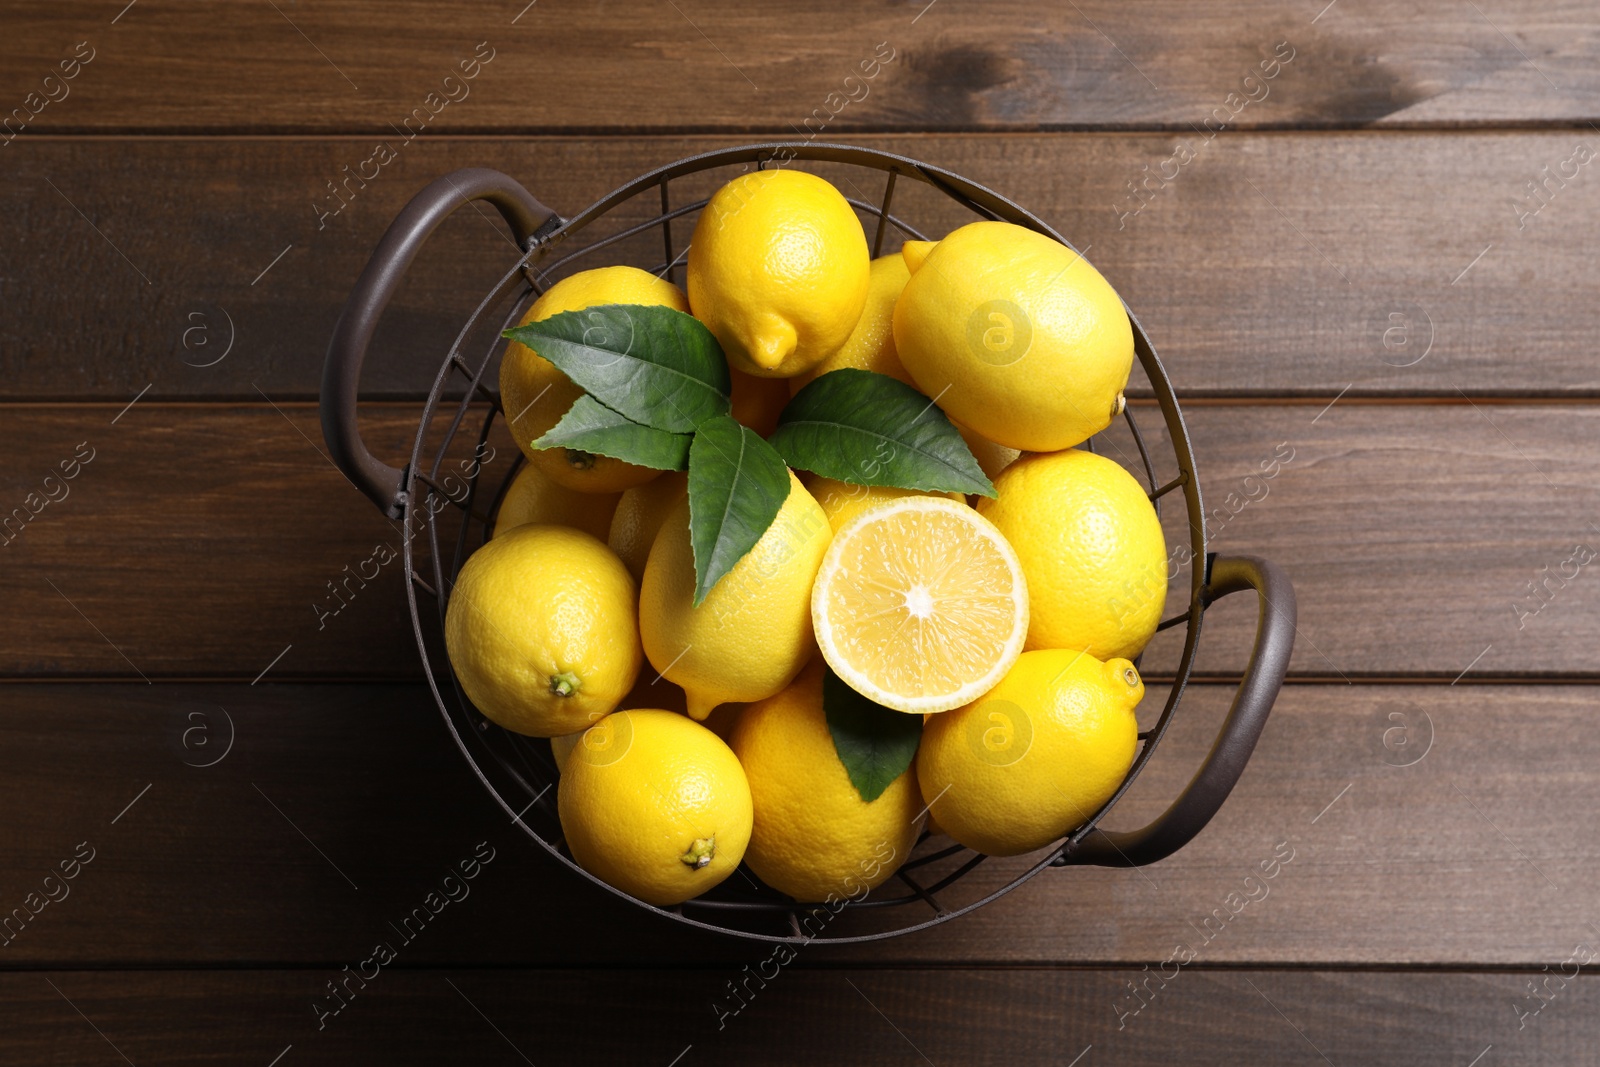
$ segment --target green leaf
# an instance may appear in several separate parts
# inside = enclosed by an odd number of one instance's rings
[[[921,715],[898,712],[875,703],[852,688],[827,668],[823,682],[823,703],[825,715],[838,754],[852,783],[863,800],[872,803],[910,766],[919,744],[923,723]]]
[[[885,375],[858,369],[843,369],[819,376],[801,390],[787,405],[769,442],[789,465],[846,483],[897,487],[924,491],[973,493],[993,497],[996,492],[954,426],[933,401],[908,385]]]
[[[597,306],[561,314],[505,331],[504,336],[524,344],[549,361],[602,404],[638,423],[670,432],[689,433],[707,419],[729,412],[730,380],[725,358],[713,334],[694,317],[667,307],[617,304]]]
[[[790,474],[782,458],[756,433],[725,414],[703,423],[694,434],[688,462],[688,489],[691,537],[696,573],[695,607],[699,605],[713,586],[756,545],[776,517],[791,489]]]
[[[580,397],[554,427],[531,444],[538,449],[559,447],[612,457],[642,466],[660,470],[683,470],[687,466],[691,436],[685,433],[671,433],[631,421],[586,394]]]

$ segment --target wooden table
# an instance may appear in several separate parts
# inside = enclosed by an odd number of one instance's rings
[[[1590,1062],[1600,1026],[1589,963],[1600,956],[1600,733],[1596,733],[1600,502],[1595,244],[1600,235],[1600,17],[1591,3],[1108,3],[893,3],[577,3],[21,2],[8,5],[0,41],[0,108],[8,109],[0,188],[0,514],[23,515],[4,532],[0,642],[0,913],[15,915],[0,951],[0,1059],[7,1063],[624,1063],[1481,1064]],[[700,149],[798,133],[901,151],[1000,189],[1071,236],[1141,314],[1184,400],[1207,492],[1219,501],[1282,445],[1294,454],[1264,496],[1214,530],[1217,548],[1273,557],[1297,583],[1301,629],[1290,680],[1234,797],[1190,848],[1145,872],[1051,871],[991,907],[931,932],[852,949],[811,948],[720,1026],[715,1004],[765,950],[697,936],[597,894],[536,852],[484,794],[444,732],[421,676],[395,568],[326,617],[327,587],[390,531],[327,460],[315,410],[321,358],[343,298],[387,222],[423,183],[460,165],[497,166],[567,213],[635,175]],[[385,455],[400,456],[444,344],[505,263],[497,235],[468,211],[448,222],[403,289],[365,379],[367,430]],[[1180,720],[1117,824],[1160,807],[1209,744],[1247,650],[1252,610],[1220,605]],[[335,1014],[327,991],[483,841],[494,856],[470,887]],[[1180,969],[1164,964],[1261,861],[1290,850],[1273,883]]]

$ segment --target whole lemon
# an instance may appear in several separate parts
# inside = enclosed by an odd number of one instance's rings
[[[617,705],[616,711],[646,709],[672,711],[679,714],[686,714],[684,695],[679,687],[648,670],[642,670],[634,687]],[[583,731],[552,737],[550,743],[558,772],[563,771],[567,757],[583,736]],[[718,717],[714,715],[705,722],[718,736],[726,738],[725,733],[712,721]],[[743,705],[725,705],[726,710],[736,710]]]
[[[728,746],[707,728],[672,711],[649,709],[615,712],[587,730],[566,758],[558,792],[558,811],[565,839],[578,866],[618,889],[655,906],[669,906],[696,897],[719,884],[739,866],[753,828],[751,795],[744,771]]]
[[[871,262],[867,300],[857,324],[843,345],[814,368],[788,380],[789,392],[795,393],[818,376],[840,369],[854,368],[884,374],[915,387],[915,383],[899,361],[894,344],[892,324],[894,306],[910,277],[910,272],[901,254],[879,257]]]
[[[980,852],[998,856],[1016,855],[1039,849],[1064,836],[1095,813],[1118,788],[1135,759],[1138,729],[1135,711],[1145,689],[1136,669],[1125,658],[1102,662],[1089,654],[1064,649],[1025,652],[995,689],[968,705],[932,718],[926,723],[915,764],[923,800],[936,812],[939,826],[954,840]]]
[[[579,492],[555,482],[539,467],[530,462],[524,464],[513,479],[499,505],[492,535],[497,536],[512,528],[531,523],[569,526],[603,539],[608,535],[620,497],[617,493],[604,494]]]
[[[789,377],[815,366],[845,344],[862,312],[868,292],[870,256],[861,224],[845,198],[825,179],[793,169],[769,169],[742,174],[721,188],[710,200],[697,221],[687,262],[687,287],[690,307],[719,340],[732,367],[760,377]]]
[[[1002,471],[1020,456],[1020,451],[988,440],[969,428],[953,422],[983,473],[992,480]]]
[[[921,266],[938,242],[925,240],[913,240],[904,242],[901,251],[901,255],[909,273],[914,273]]]
[[[1032,607],[1026,649],[1058,648],[1085,650],[1102,657],[1135,657],[1154,635],[1165,605],[1168,577],[1167,553],[1159,517],[1140,483],[1112,459],[1083,451],[1072,450],[1056,453],[1024,455],[995,478],[996,498],[980,500],[977,510],[992,521],[1015,548],[1029,587]]]
[[[768,885],[803,903],[858,897],[887,880],[909,856],[920,831],[924,804],[909,766],[871,803],[861,799],[837,752],[822,706],[823,667],[815,660],[785,690],[742,711],[729,742],[747,774],[754,811],[754,829],[745,858],[751,869]]]
[[[730,739],[732,731],[748,705],[741,703],[725,703],[712,710],[703,721],[704,725],[714,733],[726,741]]]
[[[687,497],[679,503],[664,522],[649,555],[640,595],[640,626],[646,655],[658,671],[685,690],[689,714],[700,721],[719,703],[757,701],[781,691],[816,652],[811,613],[811,587],[832,535],[826,515],[791,471],[790,492],[775,519],[754,547],[712,587],[698,607],[693,604],[696,583]]]
[[[510,730],[528,735],[549,737],[582,730],[612,710],[633,685],[643,662],[635,609],[635,583],[615,554],[593,536],[567,527],[533,524],[507,530],[473,553],[461,569],[450,592],[445,622],[445,640],[450,663],[468,698],[489,719]]]
[[[571,753],[583,737],[583,732],[564,735],[550,738],[553,759],[556,764],[558,773],[564,773],[566,763]]]
[[[662,524],[675,506],[687,496],[687,474],[682,472],[666,472],[662,477],[628,490],[622,494],[611,520],[607,541],[636,579],[642,582],[645,566],[652,546]]]
[[[730,416],[763,437],[769,437],[776,428],[782,411],[791,397],[789,383],[786,379],[757,377],[730,366],[731,389],[730,394]]]
[[[965,501],[960,493],[933,493],[888,486],[870,486],[844,482],[808,473],[800,479],[827,515],[831,528],[836,532],[862,512],[881,503],[899,498],[913,496],[942,496],[952,500]]]
[[[894,310],[894,336],[900,360],[923,392],[937,400],[950,416],[995,443],[1025,451],[1053,451],[1075,446],[1106,427],[1120,411],[1134,353],[1131,323],[1119,298],[1107,281],[1080,255],[1048,237],[1009,223],[984,221],[962,226],[938,243],[915,270]]]
[[[661,472],[609,457],[566,448],[534,449],[531,444],[553,428],[584,392],[562,372],[527,346],[513,341],[507,344],[500,371],[501,402],[515,440],[530,461],[559,484],[582,492],[615,493],[655,478]],[[609,304],[664,306],[687,313],[688,305],[683,293],[673,284],[635,267],[613,266],[579,272],[556,283],[535,301],[518,325],[541,321],[560,313]]]

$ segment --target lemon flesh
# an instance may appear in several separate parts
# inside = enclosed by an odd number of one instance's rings
[[[993,525],[963,503],[927,496],[910,496],[889,501],[861,513],[837,532],[819,571],[812,595],[813,622],[822,654],[838,676],[874,702],[908,713],[941,712],[964,704],[995,685],[1021,653],[1028,628],[1029,594],[1017,555]]]

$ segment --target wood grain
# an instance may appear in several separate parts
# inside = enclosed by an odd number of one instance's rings
[[[16,1022],[7,1030],[8,1061],[20,1067],[63,1062],[152,1062],[197,1065],[267,1062],[287,1050],[283,1063],[654,1063],[741,1064],[930,1063],[1063,1065],[1082,1054],[1081,1063],[1229,1065],[1235,1063],[1408,1065],[1420,1062],[1466,1064],[1491,1046],[1494,1064],[1582,1063],[1597,1036],[1591,978],[1572,979],[1520,1032],[1512,1011],[1531,976],[1475,973],[1443,974],[1306,971],[1184,972],[1152,998],[1120,1031],[1115,1012],[1136,972],[937,970],[809,970],[798,963],[761,989],[719,1031],[714,1007],[725,976],[704,970],[383,971],[319,1031],[311,1003],[331,975],[324,971],[49,972],[5,975],[0,986]]]
[[[1197,406],[1187,412],[1214,551],[1262,555],[1286,567],[1299,597],[1299,625],[1292,670],[1341,682],[1358,677],[1421,674],[1444,682],[1471,676],[1536,676],[1597,670],[1590,625],[1600,607],[1600,586],[1585,560],[1600,549],[1600,498],[1587,468],[1600,457],[1593,449],[1596,411],[1590,407],[1487,405],[1347,405],[1288,407]],[[1253,634],[1257,607],[1240,593],[1207,612],[1200,670],[1236,670]],[[1177,544],[1187,528],[1175,496],[1163,512],[1169,546]],[[1147,652],[1153,665],[1175,661],[1180,631],[1171,631]],[[1112,440],[1103,450],[1131,466],[1138,453]],[[1169,596],[1172,615],[1183,601]]]
[[[0,707],[0,806],[14,814],[0,868],[0,904],[7,914],[84,841],[96,851],[63,900],[49,904],[0,950],[0,966],[338,966],[360,960],[404,918],[484,841],[495,853],[458,900],[403,945],[401,966],[741,966],[771,949],[702,934],[650,915],[583,882],[535,848],[488,797],[451,741],[423,686],[262,685],[7,685]],[[1600,804],[1600,745],[1589,726],[1600,691],[1590,686],[1287,686],[1244,776],[1214,821],[1182,852],[1143,871],[1049,870],[996,903],[926,932],[859,946],[808,945],[805,963],[1154,966],[1187,949],[1197,966],[1534,966],[1560,962],[1578,941],[1597,944],[1584,887],[1600,875],[1600,830],[1577,814]],[[1106,824],[1130,829],[1157,815],[1180,790],[1211,743],[1232,689],[1201,684],[1188,691],[1160,751]],[[943,897],[952,903],[999,887],[1027,863],[992,859]],[[1165,694],[1154,686],[1142,715],[1148,720]],[[1263,879],[1261,865],[1277,856],[1276,874]]]
[[[305,405],[167,405],[146,399],[119,414],[120,405],[18,406],[0,423],[0,445],[12,461],[0,481],[10,537],[0,590],[11,610],[0,634],[0,670],[10,676],[217,677],[249,681],[271,666],[271,678],[420,676],[398,562],[366,564],[384,544],[397,553],[406,531],[382,518],[326,459],[315,408]],[[1600,587],[1592,566],[1568,561],[1580,544],[1595,549],[1600,438],[1590,406],[1358,405],[1345,400],[1323,411],[1316,405],[1196,405],[1187,412],[1215,550],[1261,554],[1284,565],[1297,587],[1301,614],[1293,672],[1332,680],[1404,674],[1450,681],[1470,667],[1474,676],[1594,676]],[[1241,670],[1252,640],[1255,606],[1241,593],[1210,610],[1197,668],[1212,673]],[[407,457],[417,415],[413,405],[372,405],[367,431],[377,454],[397,464]],[[1174,629],[1153,644],[1144,666],[1156,674],[1174,668],[1181,632]],[[72,481],[45,480],[85,445],[95,454]],[[1188,538],[1177,496],[1164,510],[1170,546]],[[1158,457],[1165,449],[1154,407],[1135,409]],[[1132,443],[1121,434],[1107,436],[1101,451],[1136,465]],[[515,453],[498,435],[487,476],[502,477]],[[1186,588],[1190,571],[1179,553],[1173,589]],[[40,513],[22,527],[12,511],[37,506]],[[1187,593],[1174,591],[1167,614],[1180,612]],[[1177,473],[1169,452],[1157,478]]]
[[[7,1064],[400,1062],[1373,1064],[1586,1062],[1598,1035],[1591,977],[1559,977],[1600,947],[1585,889],[1600,873],[1596,744],[1600,435],[1596,431],[1595,131],[1600,23],[1590,3],[1143,3],[805,2],[778,10],[717,0],[647,5],[485,3],[53,3],[11,4],[0,44],[0,218],[0,602],[0,812],[0,1056]],[[382,519],[327,461],[314,405],[327,338],[352,283],[391,217],[428,180],[463,165],[499,166],[567,215],[653,166],[721,145],[791,136],[854,141],[936,163],[1000,190],[1059,228],[1105,272],[1147,326],[1186,405],[1215,550],[1267,555],[1287,567],[1301,599],[1294,673],[1232,798],[1189,848],[1145,871],[1052,870],[974,914],[919,934],[863,946],[808,946],[731,1015],[730,985],[771,958],[767,947],[701,935],[594,889],[536,848],[489,797],[449,737],[420,672],[397,562],[367,581],[349,575],[408,532]],[[413,268],[373,347],[362,427],[387,462],[408,456],[418,405],[463,317],[515,254],[489,213],[460,211]],[[1213,740],[1247,651],[1256,611],[1242,595],[1209,610],[1194,682],[1157,756],[1107,824],[1142,825],[1177,795]],[[334,1015],[317,1002],[382,940],[399,955]],[[928,191],[902,182],[896,209],[934,235],[966,220]],[[415,934],[397,928],[472,859],[470,890]],[[1004,885],[1018,863],[988,862],[944,898],[954,904]],[[1177,662],[1177,630],[1152,645],[1141,666],[1157,680]],[[854,198],[876,201],[880,179],[819,166]],[[604,260],[657,264],[654,234],[621,243]],[[1167,433],[1146,403],[1133,409],[1160,457]],[[676,184],[674,204],[707,194],[724,175]],[[1118,429],[1098,448],[1132,465],[1133,442]],[[1175,495],[1163,510],[1170,545],[1185,535]],[[655,201],[618,210],[612,229],[647,219]],[[508,470],[514,447],[498,435],[491,479]],[[1166,690],[1154,681],[1141,718],[1148,724]]]
[[[1594,266],[1584,251],[1600,239],[1600,180],[1573,159],[1579,145],[1600,149],[1588,131],[1564,133],[1224,134],[1208,142],[1190,133],[870,137],[862,143],[940,164],[1000,190],[1059,228],[1109,277],[1146,325],[1182,396],[1537,396],[1600,397],[1590,349],[1600,323]],[[20,140],[8,150],[12,179],[0,188],[0,212],[16,222],[0,242],[8,314],[0,328],[0,398],[129,400],[149,385],[151,398],[314,399],[333,322],[374,245],[406,200],[433,178],[465,165],[492,165],[516,176],[554,208],[569,214],[652,167],[734,140],[697,138],[417,138],[369,183],[346,175],[375,151],[378,139]],[[422,254],[379,331],[364,382],[374,398],[423,394],[462,322],[516,255],[487,212],[460,211]],[[895,207],[935,236],[972,218],[915,182],[900,182]],[[660,263],[661,239],[651,233],[580,263]],[[884,186],[878,174],[821,166],[849,195],[875,204]],[[620,209],[596,234],[648,219],[659,207],[654,195]],[[679,183],[674,204],[709,193],[727,174]],[[1146,171],[1177,174],[1139,199],[1129,189]],[[1174,151],[1194,154],[1180,169]]]
[[[1062,7],[1005,2],[932,5],[923,0],[866,6],[818,0],[772,10],[720,0],[683,5],[580,6],[474,2],[453,5],[448,18],[423,0],[316,6],[232,4],[219,0],[172,6],[32,2],[13,5],[0,55],[0,97],[10,109],[33,93],[54,93],[25,131],[356,132],[387,134],[432,93],[455,96],[429,124],[453,132],[771,131],[884,129],[1190,128],[1219,109],[1238,126],[1353,126],[1370,124],[1565,123],[1593,118],[1597,37],[1593,7],[1572,0],[1465,7],[1436,0],[1399,9],[1360,3],[1291,5],[1245,0],[1200,8],[1173,0],[1127,6],[1100,0]],[[65,87],[42,82],[86,40],[91,59]],[[1271,81],[1245,81],[1280,44],[1291,60]],[[474,55],[491,58],[454,86],[443,81]],[[877,68],[860,66],[875,55],[893,57]]]

